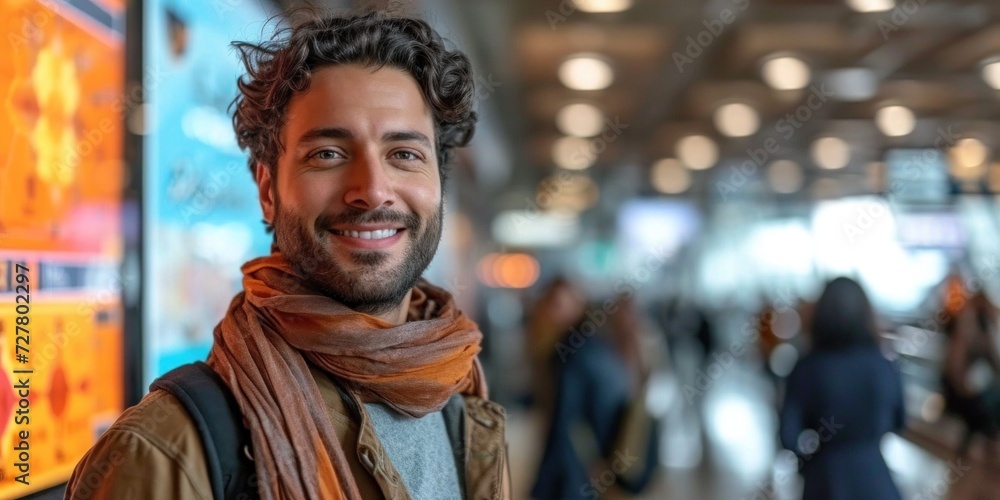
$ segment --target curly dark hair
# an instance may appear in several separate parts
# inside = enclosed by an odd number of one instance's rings
[[[446,175],[445,168],[452,149],[466,145],[473,135],[477,114],[473,109],[475,91],[470,61],[461,51],[447,49],[443,40],[424,20],[395,16],[385,11],[372,11],[344,16],[321,16],[307,13],[308,19],[293,26],[279,30],[268,40],[261,43],[234,42],[248,74],[238,80],[239,93],[233,102],[233,123],[239,146],[250,153],[249,164],[252,175],[258,162],[262,163],[274,173],[283,147],[280,136],[289,103],[293,96],[308,90],[312,73],[319,68],[344,64],[359,64],[377,69],[386,66],[402,70],[414,78],[432,111],[435,124],[436,152],[443,187]]]

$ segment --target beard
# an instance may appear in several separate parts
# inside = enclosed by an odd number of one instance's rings
[[[422,221],[416,214],[383,208],[368,211],[351,207],[338,214],[321,214],[312,228],[302,224],[302,219],[290,210],[283,210],[279,200],[276,196],[274,228],[277,246],[295,269],[314,289],[356,311],[368,314],[378,314],[387,312],[398,306],[420,278],[434,257],[442,232],[443,204],[439,204],[434,214]],[[334,236],[328,229],[340,224],[371,224],[392,223],[406,228],[405,242],[406,248],[400,261],[395,266],[388,263],[392,255],[386,250],[348,250],[349,265],[336,255],[329,244]]]

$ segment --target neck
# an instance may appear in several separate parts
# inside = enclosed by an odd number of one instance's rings
[[[381,313],[372,314],[372,316],[376,317],[397,326],[406,322],[412,291],[411,289],[406,294],[398,306]]]

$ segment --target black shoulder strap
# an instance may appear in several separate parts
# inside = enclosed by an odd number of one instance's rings
[[[217,499],[242,498],[258,498],[255,475],[250,450],[251,438],[244,425],[241,411],[231,392],[216,372],[204,362],[199,361],[181,366],[163,375],[151,384],[150,391],[162,389],[176,397],[183,405],[196,426],[203,443],[213,495]]]

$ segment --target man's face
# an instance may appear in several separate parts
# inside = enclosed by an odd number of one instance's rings
[[[433,258],[441,235],[442,195],[435,145],[433,116],[415,80],[405,72],[387,66],[375,71],[358,65],[338,65],[314,71],[309,89],[290,100],[282,135],[283,149],[274,179],[263,165],[257,167],[258,186],[265,218],[274,225],[278,247],[296,269],[321,291],[355,310],[373,314],[385,312],[399,305]]]

